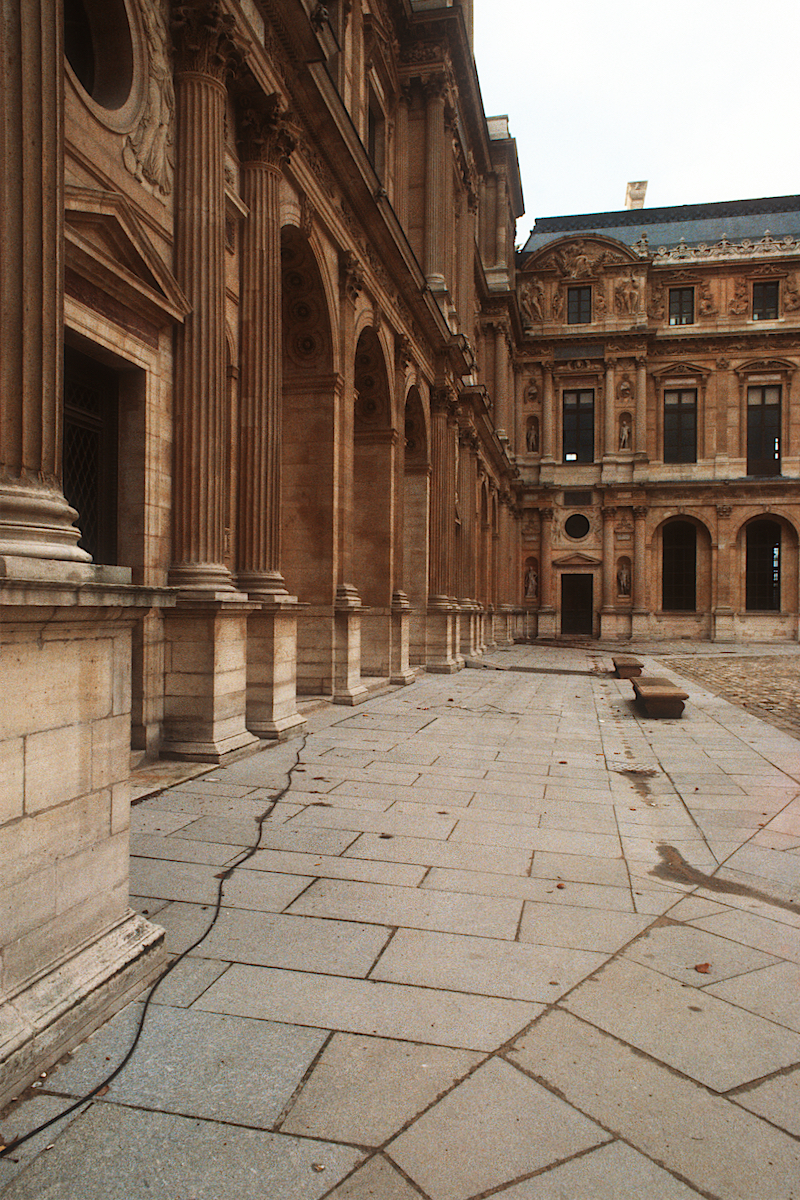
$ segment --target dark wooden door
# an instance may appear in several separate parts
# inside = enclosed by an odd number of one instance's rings
[[[584,574],[562,574],[561,579],[561,633],[565,635],[593,635],[593,575],[586,573]]]

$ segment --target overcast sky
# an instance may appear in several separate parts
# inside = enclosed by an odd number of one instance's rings
[[[523,243],[536,217],[623,209],[627,181],[648,180],[647,207],[800,193],[800,0],[572,0],[474,0],[475,51],[486,115],[508,114],[518,149],[526,212],[518,225],[517,240]]]

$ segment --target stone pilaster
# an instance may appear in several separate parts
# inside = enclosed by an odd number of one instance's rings
[[[614,545],[614,522],[617,510],[612,506],[607,506],[602,509],[603,531],[602,593],[602,607],[604,611],[614,609],[616,596],[616,579]]]
[[[712,548],[712,579],[715,592],[713,600],[713,640],[717,642],[732,642],[737,639],[734,624],[734,614],[731,602],[731,589],[732,573],[734,568],[730,540],[730,520],[733,510],[731,505],[721,504],[716,506],[717,522],[716,538]]]
[[[175,273],[192,308],[184,324],[176,330],[175,349],[173,509],[173,560],[169,581],[185,589],[213,592],[234,590],[230,573],[224,562],[224,544],[226,391],[224,314],[225,294],[225,211],[224,156],[226,76],[239,55],[233,40],[234,17],[224,13],[218,0],[202,0],[173,8],[172,28],[176,51],[176,139],[177,143]]]
[[[496,432],[501,439],[508,440],[509,422],[509,351],[508,332],[504,322],[498,321],[495,326],[495,358],[494,403],[494,420]]]
[[[543,366],[543,397],[542,420],[542,461],[550,463],[554,462],[554,429],[555,407],[553,365],[546,362]]]
[[[616,433],[616,415],[615,411],[616,399],[616,359],[610,356],[606,360],[603,435],[603,458],[615,454],[618,448]]]
[[[634,449],[636,457],[641,460],[647,460],[648,456],[647,447],[647,361],[645,357],[637,357],[636,362],[636,399],[634,423]]]
[[[552,508],[542,508],[540,512],[541,528],[540,551],[540,603],[538,625],[538,636],[552,638],[556,632],[556,613],[553,598],[552,539],[552,525],[554,512]]]
[[[648,625],[647,596],[647,569],[646,530],[647,506],[637,505],[633,507],[634,523],[634,551],[632,569],[632,597],[633,601],[632,622],[632,632],[634,636],[646,634]],[[660,607],[660,602],[655,601],[654,605]]]
[[[442,387],[434,393],[431,403],[431,434],[430,577],[428,608],[428,671],[449,672],[459,669],[463,664],[458,645],[458,615],[453,593],[454,585],[454,519],[455,455],[457,431],[450,388]]]
[[[449,225],[446,211],[447,177],[448,166],[445,117],[447,82],[445,75],[440,73],[430,77],[424,83],[426,110],[425,221],[424,271],[429,284],[434,291],[443,291],[446,286],[444,271],[445,246],[444,242],[445,232]]]
[[[62,340],[63,320],[63,82],[62,7],[51,0],[3,0],[0,27],[0,128],[2,132],[3,161],[0,185],[0,478],[0,555],[60,561],[57,574],[81,578],[81,565],[91,557],[78,547],[79,531],[72,525],[78,514],[67,504],[61,485]]]

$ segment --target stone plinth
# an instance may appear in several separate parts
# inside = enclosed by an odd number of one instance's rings
[[[416,672],[410,667],[410,638],[412,610],[408,598],[404,592],[394,592],[392,600],[391,620],[392,624],[391,659],[390,683],[397,685],[406,685],[416,681]]]
[[[297,711],[295,673],[297,638],[297,605],[295,597],[283,596],[263,601],[249,616],[247,622],[247,674],[246,727],[259,738],[282,740],[305,725],[305,720]]]
[[[429,607],[427,626],[428,650],[427,671],[434,673],[453,673],[463,668],[464,660],[460,652],[460,625],[457,605],[442,599]]]
[[[254,750],[259,742],[246,726],[247,648],[247,624],[254,607],[241,593],[241,600],[228,598],[230,593],[204,598],[191,596],[187,593],[165,617],[165,731],[163,752],[167,755],[189,760],[219,762],[231,755]]]
[[[361,681],[361,621],[362,609],[357,592],[350,585],[340,585],[337,589],[336,603],[334,610],[334,677],[333,700],[334,704],[353,705],[363,702],[368,696],[367,688]]]
[[[0,709],[0,1107],[139,991],[165,961],[162,932],[130,911],[128,904],[129,783],[131,718],[131,633],[134,622],[157,601],[170,603],[172,596],[112,582],[130,574],[117,568],[90,568],[94,581],[83,586],[59,579],[63,565],[29,562],[26,569],[40,578],[20,578],[25,563],[0,559],[0,635],[4,694],[15,698]]]

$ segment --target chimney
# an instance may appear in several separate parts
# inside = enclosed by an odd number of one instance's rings
[[[645,198],[647,187],[647,181],[640,181],[636,182],[629,182],[626,189],[625,206],[626,209],[639,209],[644,207]]]

